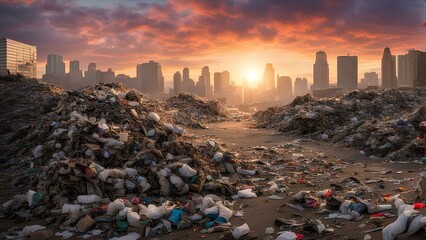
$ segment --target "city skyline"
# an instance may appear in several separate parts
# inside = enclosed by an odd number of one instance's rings
[[[45,58],[50,52],[64,57],[64,63],[76,59],[80,61],[80,66],[86,66],[91,62],[97,63],[98,69],[112,68],[116,72],[136,77],[136,64],[153,60],[162,64],[165,81],[170,87],[174,72],[183,68],[199,69],[208,64],[211,73],[225,69],[232,72],[234,81],[238,83],[251,71],[261,80],[265,63],[272,63],[277,74],[293,77],[306,77],[311,85],[313,80],[312,66],[316,51],[326,51],[330,72],[330,83],[337,83],[337,56],[350,54],[358,56],[358,76],[362,76],[364,72],[377,72],[381,76],[381,58],[384,47],[390,46],[393,55],[404,55],[411,49],[426,50],[420,39],[425,38],[425,14],[424,1],[299,1],[295,2],[251,1],[221,1],[215,5],[215,1],[189,1],[184,4],[180,1],[137,1],[123,4],[113,1],[92,1],[88,3],[81,1],[0,1],[0,20],[5,23],[0,34],[38,47],[38,78],[44,74]],[[65,71],[69,71],[67,63]]]

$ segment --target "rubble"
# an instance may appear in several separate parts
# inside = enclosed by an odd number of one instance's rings
[[[180,94],[169,99],[167,101],[168,106],[180,110],[173,116],[173,120],[176,124],[180,124],[197,128],[205,128],[204,124],[214,122],[223,121],[229,118],[229,115],[224,105],[215,100],[206,100],[195,95],[196,94],[184,93],[180,93]]]
[[[425,130],[420,124],[426,120],[426,107],[424,103],[426,99],[426,89],[417,88],[408,90],[386,89],[369,91],[363,90],[354,91],[340,95],[334,98],[314,99],[309,95],[298,97],[289,105],[270,108],[266,110],[257,112],[253,117],[259,128],[273,128],[291,135],[309,137],[359,149],[368,155],[387,157],[391,160],[404,161],[411,159],[419,159],[426,155],[424,137]]]

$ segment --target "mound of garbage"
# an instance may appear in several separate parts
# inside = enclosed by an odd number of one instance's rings
[[[21,138],[30,131],[31,125],[35,125],[45,118],[45,114],[51,112],[63,94],[65,94],[65,90],[60,87],[46,83],[42,83],[35,79],[28,79],[20,75],[14,75],[10,76],[0,76],[0,153],[0,163],[5,162],[8,158],[13,157],[20,152],[21,147],[11,143]]]
[[[380,156],[389,156],[393,161],[402,158],[415,158],[424,156],[424,136],[426,128],[426,116],[425,111],[426,89],[422,88],[408,90],[388,89],[368,91],[360,90],[342,94],[334,98],[315,99],[308,95],[297,97],[290,105],[270,108],[266,110],[257,112],[253,117],[259,128],[274,128],[281,132],[288,133],[292,135],[302,136],[320,139],[359,149],[366,154]]]
[[[201,98],[194,94],[186,93],[180,93],[180,94],[169,99],[167,103],[171,108],[175,108],[179,111],[174,115],[173,119],[175,123],[198,128],[204,128],[203,124],[222,121],[228,118],[227,107],[215,100],[208,100]]]
[[[71,232],[86,232],[96,225],[109,225],[101,230],[114,229],[106,237],[117,236],[133,227],[133,232],[151,237],[161,233],[169,233],[174,228],[181,229],[189,227],[194,222],[202,221],[208,227],[227,224],[232,212],[221,198],[213,194],[225,196],[238,196],[236,185],[240,173],[247,175],[247,170],[243,169],[235,155],[227,151],[217,143],[210,140],[195,145],[188,141],[184,127],[173,124],[167,103],[146,98],[137,91],[128,89],[120,84],[113,83],[91,86],[79,91],[73,91],[48,93],[53,86],[31,81],[32,87],[43,86],[43,91],[28,92],[28,94],[41,94],[46,90],[46,102],[56,101],[56,106],[43,113],[38,120],[34,120],[20,135],[10,140],[9,145],[17,148],[14,158],[15,171],[23,173],[13,184],[29,183],[28,190],[25,195],[17,195],[4,204],[0,213],[0,220],[11,218],[18,222],[25,222],[34,217],[45,218],[48,224],[57,222],[65,232],[59,233],[67,235]],[[197,107],[203,108],[203,116],[221,111],[220,116],[225,116],[224,106],[209,102],[206,108],[204,100],[182,97],[172,102],[178,106],[185,101],[190,111],[195,112]],[[33,238],[31,227],[19,233]],[[13,85],[21,84],[25,85],[27,80],[21,79]],[[243,196],[253,196],[254,192],[241,192]],[[227,174],[231,180],[223,179]],[[34,227],[36,231],[44,228]],[[192,100],[197,101],[191,105]]]

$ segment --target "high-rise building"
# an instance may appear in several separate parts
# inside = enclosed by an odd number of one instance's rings
[[[178,70],[173,76],[173,83],[174,95],[179,95],[177,94],[181,93],[182,76],[180,72]]]
[[[325,89],[329,88],[329,66],[327,60],[327,55],[326,53],[322,51],[318,51],[316,54],[316,60],[313,66],[313,73],[314,71],[313,78],[313,88],[316,89]]]
[[[382,86],[384,88],[395,88],[397,87],[396,74],[396,60],[394,55],[392,55],[389,47],[385,47],[383,55],[381,62]]]
[[[223,87],[223,73],[221,72],[215,72],[214,75],[214,93],[218,94],[222,93]]]
[[[83,77],[82,70],[80,70],[79,61],[77,60],[73,60],[69,62],[68,85],[69,84],[69,89],[78,89],[82,87],[82,79]]]
[[[181,90],[183,92],[194,92],[195,84],[195,82],[191,79],[189,77],[189,70],[188,68],[184,68],[183,71],[183,77],[182,81]]]
[[[115,71],[114,73],[110,67],[107,71],[103,71],[99,70],[96,71],[96,83],[111,83],[115,81]]]
[[[231,85],[230,76],[230,72],[228,71],[223,71],[222,74],[222,87],[225,89],[230,87]]]
[[[206,87],[205,93],[206,91],[206,97],[208,97],[208,98],[212,96],[212,88],[210,78],[210,73],[209,68],[208,66],[204,66],[202,69],[202,73],[201,75],[204,79],[205,89]]]
[[[426,52],[422,52],[418,55],[417,60],[417,75],[415,80],[414,81],[414,87],[426,87]]]
[[[398,87],[413,87],[414,85],[414,79],[416,79],[418,74],[417,69],[418,56],[422,52],[417,50],[411,49],[413,50],[409,50],[407,54],[398,56]]]
[[[133,88],[138,89],[138,85],[135,83],[137,83],[136,78],[131,78],[130,76],[123,74],[117,74],[119,75],[115,76],[115,81],[123,83],[126,87],[131,88]]]
[[[37,55],[37,50],[36,46],[33,46],[4,37],[0,39],[0,76],[11,74],[20,74],[26,77],[31,78],[37,78],[37,61],[36,63]]]
[[[88,68],[88,70],[84,72],[84,77],[83,86],[91,86],[96,84],[97,83],[96,76],[96,63],[89,63]]]
[[[301,96],[306,95],[309,91],[308,86],[308,82],[306,78],[302,78],[298,77],[295,79],[294,94],[296,96]]]
[[[345,90],[352,89],[356,89],[357,87],[358,75],[358,57],[356,56],[338,56],[337,59],[337,84],[338,88],[341,88]]]
[[[274,90],[275,88],[275,72],[273,67],[271,63],[267,63],[263,74],[263,82],[264,90],[268,91],[270,90]]]
[[[365,74],[364,72],[364,77],[365,87],[372,86],[378,86],[379,84],[378,78],[378,74],[375,72],[366,72]]]
[[[51,54],[50,53],[47,57],[46,72],[46,74],[54,74],[58,76],[65,76],[65,64],[63,61],[63,57],[59,55]]]
[[[184,82],[189,80],[189,68],[184,68],[183,71],[183,75],[182,73],[183,80]]]
[[[63,61],[63,57],[59,55],[51,54],[50,53],[47,57],[47,63],[45,67],[46,72],[43,76],[43,80],[54,84],[59,85],[67,89],[71,89],[67,81],[66,80],[65,68],[65,64]]]
[[[140,81],[141,85],[141,92],[150,93],[159,93],[164,91],[164,78],[162,72],[161,66],[158,62],[150,61],[148,63],[144,63],[140,64],[137,65],[137,79]]]
[[[292,80],[290,77],[286,76],[279,76],[278,74],[277,79],[277,90],[279,95],[285,98],[291,98],[293,94],[292,81]]]

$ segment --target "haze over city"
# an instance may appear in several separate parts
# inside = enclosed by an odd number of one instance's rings
[[[380,60],[384,47],[389,46],[394,54],[404,54],[410,49],[425,50],[426,30],[424,0],[400,1],[369,1],[365,0],[349,1],[328,0],[320,1],[254,1],[250,0],[232,1],[182,1],[178,0],[162,1],[9,1],[0,0],[0,10],[1,34],[10,38],[37,46],[37,77],[41,78],[45,72],[46,56],[51,53],[62,55],[65,62],[76,59],[80,61],[81,68],[85,69],[90,62],[96,62],[98,69],[112,68],[116,73],[122,73],[136,77],[136,65],[153,59],[162,65],[166,88],[171,86],[174,73],[188,67],[191,71],[191,78],[196,79],[203,66],[209,66],[211,72],[227,70],[231,72],[232,80],[239,84],[245,78],[251,79],[250,85],[261,81],[265,63],[272,63],[276,74],[294,77],[306,77],[312,83],[312,65],[317,51],[327,52],[330,71],[330,83],[336,83],[336,57],[349,54],[358,56],[358,72],[360,77],[365,72],[376,72],[380,74]]]

